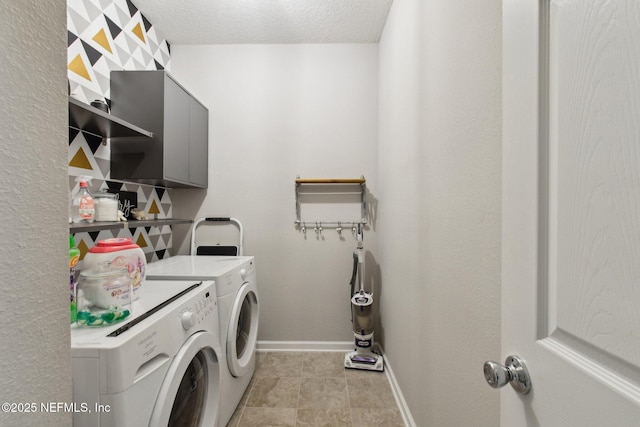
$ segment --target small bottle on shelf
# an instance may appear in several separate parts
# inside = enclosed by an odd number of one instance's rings
[[[95,202],[88,188],[89,177],[81,176],[76,179],[79,183],[79,190],[74,195],[72,199],[72,221],[75,223],[93,223],[95,219]]]

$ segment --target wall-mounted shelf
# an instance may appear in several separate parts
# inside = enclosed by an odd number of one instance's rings
[[[322,230],[322,227],[332,227],[340,229],[343,227],[354,227],[358,225],[363,225],[367,223],[366,188],[366,180],[363,176],[359,178],[304,178],[296,177],[295,186],[296,219],[295,224],[301,226],[304,232],[306,225],[315,226],[316,230]],[[335,186],[333,185],[348,186],[356,186],[358,190],[353,193],[358,194],[360,198],[361,210],[361,218],[358,220],[336,221],[303,220],[301,216],[301,195],[303,186],[314,186],[318,187],[325,186]],[[318,192],[308,193],[318,195],[324,193]]]
[[[359,184],[363,185],[367,182],[364,177],[358,178],[299,178],[299,177],[295,179],[296,184]]]
[[[69,225],[70,232],[73,233],[98,231],[112,229],[122,229],[127,228],[131,229],[141,227],[155,227],[167,225],[188,224],[193,223],[193,220],[183,219],[175,219],[171,218],[169,219],[143,220],[132,220],[124,222],[105,222],[83,223],[74,223]]]
[[[154,134],[126,121],[69,96],[69,127],[89,133],[102,138],[131,137],[139,137],[152,138]]]

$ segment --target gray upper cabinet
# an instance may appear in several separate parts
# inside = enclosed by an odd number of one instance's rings
[[[168,187],[188,187],[207,188],[208,180],[208,109],[198,101],[180,85],[166,71],[112,71],[111,76],[111,113],[151,131],[153,135],[152,140],[121,138],[113,139],[111,143],[111,178]]]

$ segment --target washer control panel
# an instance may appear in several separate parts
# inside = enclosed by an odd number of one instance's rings
[[[211,316],[215,314],[217,316],[215,312],[217,305],[217,298],[215,294],[214,287],[210,288],[212,289],[202,293],[198,298],[191,301],[190,304],[183,306],[180,312],[180,321],[183,328],[187,331],[203,322]]]
[[[255,278],[255,268],[254,261],[252,260],[245,264],[240,270],[240,275],[243,281],[250,280],[254,280]]]

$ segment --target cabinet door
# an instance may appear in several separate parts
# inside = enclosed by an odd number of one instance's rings
[[[190,121],[189,117],[190,99],[189,95],[169,77],[165,77],[165,90],[164,135],[163,139],[164,151],[164,178],[184,183],[189,183],[189,163],[190,159],[189,148],[189,131]]]
[[[208,110],[193,98],[190,98],[190,149],[189,153],[190,157],[189,180],[190,183],[206,188],[208,184]]]

